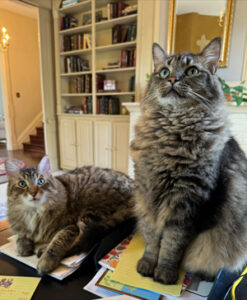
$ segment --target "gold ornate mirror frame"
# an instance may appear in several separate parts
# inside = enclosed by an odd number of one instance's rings
[[[227,67],[228,62],[229,50],[230,43],[231,37],[232,25],[233,21],[234,3],[235,0],[226,0],[227,2],[226,11],[225,16],[226,14],[226,20],[224,26],[223,36],[222,39],[222,43],[221,58],[219,64],[220,67]],[[170,13],[169,20],[168,34],[167,51],[169,54],[173,53],[174,43],[175,37],[176,15],[176,0],[170,0],[170,4],[169,9]]]

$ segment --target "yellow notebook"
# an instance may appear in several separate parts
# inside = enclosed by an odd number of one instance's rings
[[[184,280],[185,272],[181,270],[179,273],[179,279],[177,283],[173,285],[166,285],[153,281],[153,279],[149,277],[144,277],[139,274],[136,270],[137,262],[142,256],[144,252],[145,246],[145,241],[139,233],[136,233],[124,253],[114,272],[113,272],[111,276],[111,280],[114,280],[124,284],[131,285],[131,286],[145,289],[153,291],[159,293],[163,294],[167,294],[175,296],[180,296],[183,280]]]
[[[33,294],[39,283],[41,279],[42,278],[32,277],[26,277],[10,276],[0,275],[0,300],[27,300],[31,299]]]

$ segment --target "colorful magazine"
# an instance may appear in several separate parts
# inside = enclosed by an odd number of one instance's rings
[[[123,253],[129,244],[133,236],[134,235],[130,235],[130,236],[126,238],[114,248],[106,255],[99,261],[99,264],[104,267],[112,271],[114,271]]]
[[[124,294],[137,297],[140,299],[155,300],[159,300],[160,298],[160,294],[147,290],[127,285],[111,280],[111,276],[112,272],[111,270],[106,270],[96,283],[96,287],[97,286],[108,289],[109,290],[117,292],[121,294]]]

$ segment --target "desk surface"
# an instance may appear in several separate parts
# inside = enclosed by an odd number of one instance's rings
[[[38,286],[36,290],[32,299],[35,300],[52,300],[56,299],[63,300],[78,300],[88,300],[100,298],[99,297],[84,290],[83,291],[83,287],[90,281],[94,274],[94,266],[91,260],[87,260],[76,272],[67,278],[62,281],[59,281],[49,276],[44,276]],[[39,276],[35,270],[3,254],[0,254],[0,274],[3,275],[39,277]],[[7,221],[2,221],[0,224],[0,245],[6,243],[7,239],[11,234]]]

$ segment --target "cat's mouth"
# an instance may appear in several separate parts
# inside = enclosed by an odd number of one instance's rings
[[[167,97],[167,95],[172,96],[180,96],[178,97],[183,98],[186,96],[184,95],[183,95],[177,90],[173,88],[171,88],[166,95]]]
[[[39,201],[40,199],[36,197],[35,197],[30,201]]]

